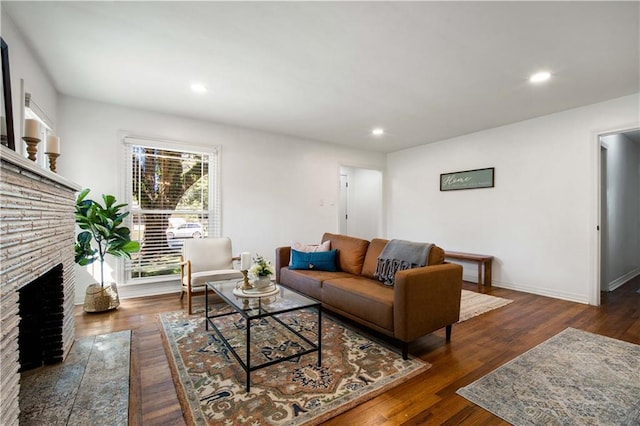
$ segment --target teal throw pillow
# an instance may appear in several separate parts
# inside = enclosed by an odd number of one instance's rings
[[[336,256],[337,250],[332,250],[324,252],[302,252],[292,249],[292,257],[289,269],[298,270],[312,270],[329,271],[333,272],[337,271],[336,262]]]

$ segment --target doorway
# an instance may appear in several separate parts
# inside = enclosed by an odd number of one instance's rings
[[[600,284],[596,289],[606,292],[614,290],[640,274],[640,202],[640,129],[633,129],[599,136],[599,218],[599,272],[598,276]],[[598,293],[597,301],[599,305],[600,298]]]
[[[341,166],[340,170],[339,225],[339,233],[370,240],[374,238],[383,236],[383,174],[381,170],[347,166]]]

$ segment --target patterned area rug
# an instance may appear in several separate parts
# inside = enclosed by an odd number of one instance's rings
[[[515,425],[640,425],[640,345],[630,343],[571,328],[567,329],[471,384],[458,390],[457,393],[490,412]]]
[[[317,354],[313,353],[251,372],[251,392],[245,391],[245,372],[212,330],[205,332],[203,316],[199,315],[188,316],[182,311],[160,315],[165,344],[187,422],[196,424],[237,425],[282,425],[317,424],[368,400],[428,369],[430,365],[418,359],[403,360],[400,354],[348,328],[328,315],[323,315],[322,328],[322,367],[316,367]],[[264,362],[290,350],[301,342],[293,341],[287,333],[272,332],[271,319],[264,319],[257,328],[252,324],[252,341],[262,341],[261,346],[251,349]],[[309,311],[298,311],[293,314],[279,315],[280,319],[301,332],[312,341],[316,341],[317,325],[317,313]],[[245,323],[239,315],[228,316],[222,327],[224,334],[232,337],[234,348],[244,340]]]
[[[511,300],[474,292],[463,289],[461,297],[461,309],[459,322],[462,322],[479,315],[504,306],[512,302]]]

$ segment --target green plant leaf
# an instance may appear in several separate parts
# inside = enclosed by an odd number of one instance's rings
[[[75,254],[75,261],[81,265],[86,265],[94,262],[96,258],[97,249],[93,249],[91,245],[92,236],[90,232],[86,231],[78,234],[76,242],[74,246]]]
[[[103,237],[108,238],[111,233],[109,228],[102,225],[103,224],[95,223],[94,226],[97,232],[101,234]]]
[[[140,246],[139,242],[135,241],[128,241],[122,248],[125,252],[132,253],[137,252],[140,250]]]
[[[112,206],[116,201],[115,197],[112,195],[107,195],[103,194],[102,197],[104,201],[106,210],[107,209],[110,209]]]
[[[84,189],[79,193],[77,198],[76,200],[76,204],[80,204],[90,191],[91,190],[87,188],[85,189]]]

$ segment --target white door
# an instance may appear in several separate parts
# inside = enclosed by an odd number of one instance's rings
[[[344,174],[340,174],[340,191],[339,214],[340,218],[339,223],[339,233],[341,234],[348,235],[348,222],[349,200],[349,180],[348,175]]]
[[[609,283],[607,272],[608,266],[608,244],[607,221],[608,212],[607,203],[607,149],[601,145],[600,150],[601,156],[600,173],[601,177],[600,188],[601,199],[600,226],[601,262],[600,265],[600,291],[608,291]]]
[[[383,186],[383,174],[381,170],[341,166],[340,171],[340,194],[339,219],[340,233],[369,240],[383,236]]]

